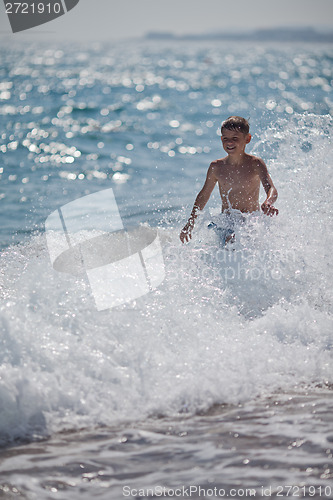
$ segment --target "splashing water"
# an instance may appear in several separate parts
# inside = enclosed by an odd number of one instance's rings
[[[59,431],[145,420],[148,415],[194,414],[218,404],[251,401],[257,396],[315,384],[332,384],[332,269],[329,261],[332,242],[331,198],[332,128],[329,76],[332,67],[329,47],[283,49],[256,47],[248,53],[236,45],[226,55],[216,47],[135,47],[129,44],[120,50],[91,48],[77,52],[75,48],[44,53],[40,47],[12,48],[2,55],[7,79],[0,85],[4,102],[0,108],[3,130],[1,150],[4,155],[2,180],[4,189],[0,199],[12,216],[2,215],[2,252],[0,258],[0,443],[46,436]],[[83,278],[56,272],[51,266],[42,225],[48,215],[66,202],[112,186],[125,224],[158,226],[167,276],[159,288],[134,302],[98,313],[89,286]],[[254,138],[248,151],[264,157],[279,193],[279,216],[273,219],[254,213],[237,229],[234,249],[222,250],[207,226],[221,206],[215,194],[196,227],[191,245],[181,246],[178,236],[210,162],[222,153],[216,133],[222,118],[235,113],[250,117]]]
[[[1,309],[0,428],[3,441],[46,434],[68,428],[110,424],[121,420],[142,419],[151,414],[169,415],[206,409],[215,403],[234,403],[303,384],[332,383],[331,357],[332,351],[332,271],[329,265],[329,256],[332,246],[331,217],[329,199],[332,181],[329,172],[332,156],[329,139],[331,118],[311,116],[279,121],[275,127],[268,129],[254,147],[257,154],[275,144],[275,157],[268,165],[280,193],[279,203],[280,215],[273,219],[257,214],[248,216],[248,221],[236,231],[236,240],[233,250],[221,249],[207,226],[210,217],[207,211],[198,226],[191,244],[182,247],[178,241],[178,229],[160,228],[167,278],[157,290],[131,304],[101,312],[96,311],[88,284],[83,279],[54,271],[49,263],[44,234],[32,236],[29,241],[6,249],[1,255],[2,296]]]

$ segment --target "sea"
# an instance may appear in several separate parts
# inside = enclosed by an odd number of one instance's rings
[[[333,498],[333,427],[332,216],[333,46],[316,43],[129,40],[109,43],[27,42],[9,39],[0,47],[0,175],[0,498],[35,500],[109,500],[155,498],[207,499],[230,498]],[[151,228],[159,237],[165,276],[155,288],[121,304],[98,311],[89,281],[83,276],[53,268],[45,223],[48,217],[70,203],[111,189],[125,228]],[[190,243],[182,245],[178,236],[190,213],[196,196],[203,185],[210,162],[224,155],[220,139],[220,123],[232,114],[249,119],[252,137],[246,151],[264,159],[279,193],[276,218],[254,213],[235,229],[235,242],[224,249],[207,224],[219,217],[221,206],[217,187],[198,220]],[[266,198],[261,188],[260,202]]]

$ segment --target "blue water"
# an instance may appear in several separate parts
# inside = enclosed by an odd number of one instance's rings
[[[319,46],[293,47],[228,45],[218,46],[175,45],[171,47],[158,44],[154,46],[128,43],[120,46],[95,45],[89,49],[81,46],[44,48],[37,44],[24,47],[15,44],[2,48],[1,91],[2,201],[11,214],[1,225],[2,245],[20,241],[22,233],[41,228],[46,217],[52,210],[67,201],[111,185],[125,216],[137,222],[139,212],[156,224],[162,219],[159,211],[172,212],[191,202],[203,179],[207,164],[222,153],[216,134],[222,120],[231,114],[243,115],[250,120],[255,144],[270,126],[292,123],[309,114],[322,116],[332,112],[332,47]],[[277,154],[276,140],[260,151],[266,162]],[[310,155],[306,129],[303,133],[301,149]],[[141,205],[142,194],[149,189],[150,195]]]
[[[331,477],[332,353],[332,175],[332,47],[323,45],[270,45],[125,42],[121,45],[51,46],[10,44],[1,48],[0,92],[1,152],[0,361],[0,438],[2,446],[17,446],[4,452],[2,463],[2,491],[15,493],[15,488],[29,498],[52,498],[60,488],[68,493],[61,498],[91,498],[93,481],[102,498],[120,498],[123,484],[137,486],[220,483],[225,486],[246,485],[258,488],[295,479],[297,484],[326,485]],[[124,224],[129,227],[145,224],[159,229],[167,277],[156,290],[128,304],[102,312],[95,309],[88,283],[79,277],[57,272],[51,266],[43,225],[50,213],[72,200],[112,187]],[[178,238],[211,161],[222,156],[219,134],[220,122],[233,113],[250,119],[252,138],[247,150],[264,158],[279,193],[277,219],[256,215],[237,231],[234,252],[222,254],[207,224],[221,210],[217,189],[203,213],[190,244],[182,246]],[[44,467],[45,455],[53,458],[54,469]],[[33,473],[25,457],[31,457],[36,466]],[[160,473],[154,476],[158,462]]]

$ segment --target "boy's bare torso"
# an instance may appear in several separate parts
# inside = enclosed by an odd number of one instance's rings
[[[190,217],[180,234],[180,238],[183,243],[189,241],[199,211],[203,210],[214,188],[218,182],[222,203],[222,213],[232,209],[236,209],[244,213],[250,213],[260,210],[259,199],[260,183],[264,187],[266,194],[266,199],[261,205],[262,211],[267,215],[277,215],[278,211],[273,205],[277,197],[277,192],[263,160],[257,157],[245,153],[245,147],[251,141],[251,136],[248,132],[248,124],[242,117],[231,117],[222,124],[221,131],[221,137],[223,148],[227,153],[226,157],[212,162],[209,167],[204,185],[196,198]],[[242,127],[236,127],[241,121]]]
[[[228,211],[228,209],[236,209],[242,212],[253,212],[259,210],[260,174],[260,159],[254,156],[246,154],[241,164],[232,164],[228,157],[212,162],[212,172],[218,182],[220,195],[222,200],[222,212]]]

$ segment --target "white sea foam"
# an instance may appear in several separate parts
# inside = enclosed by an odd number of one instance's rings
[[[276,158],[269,166],[280,194],[278,206],[281,214],[275,219],[254,215],[238,229],[234,251],[220,250],[207,226],[208,211],[199,224],[190,245],[182,246],[178,241],[178,227],[161,233],[167,277],[158,289],[132,303],[102,312],[96,311],[88,283],[81,278],[53,271],[49,259],[44,234],[32,236],[28,242],[7,248],[1,255],[1,306],[0,429],[1,441],[44,435],[60,430],[108,424],[125,419],[141,419],[150,414],[173,414],[181,411],[194,412],[216,403],[245,401],[259,394],[306,384],[333,382],[332,363],[332,269],[329,264],[332,245],[330,198],[332,180],[329,174],[332,157],[327,130],[331,126],[329,117],[294,118],[267,133],[256,146],[257,151],[277,140]],[[311,147],[304,151],[304,132]],[[307,120],[302,130],[300,120]]]

